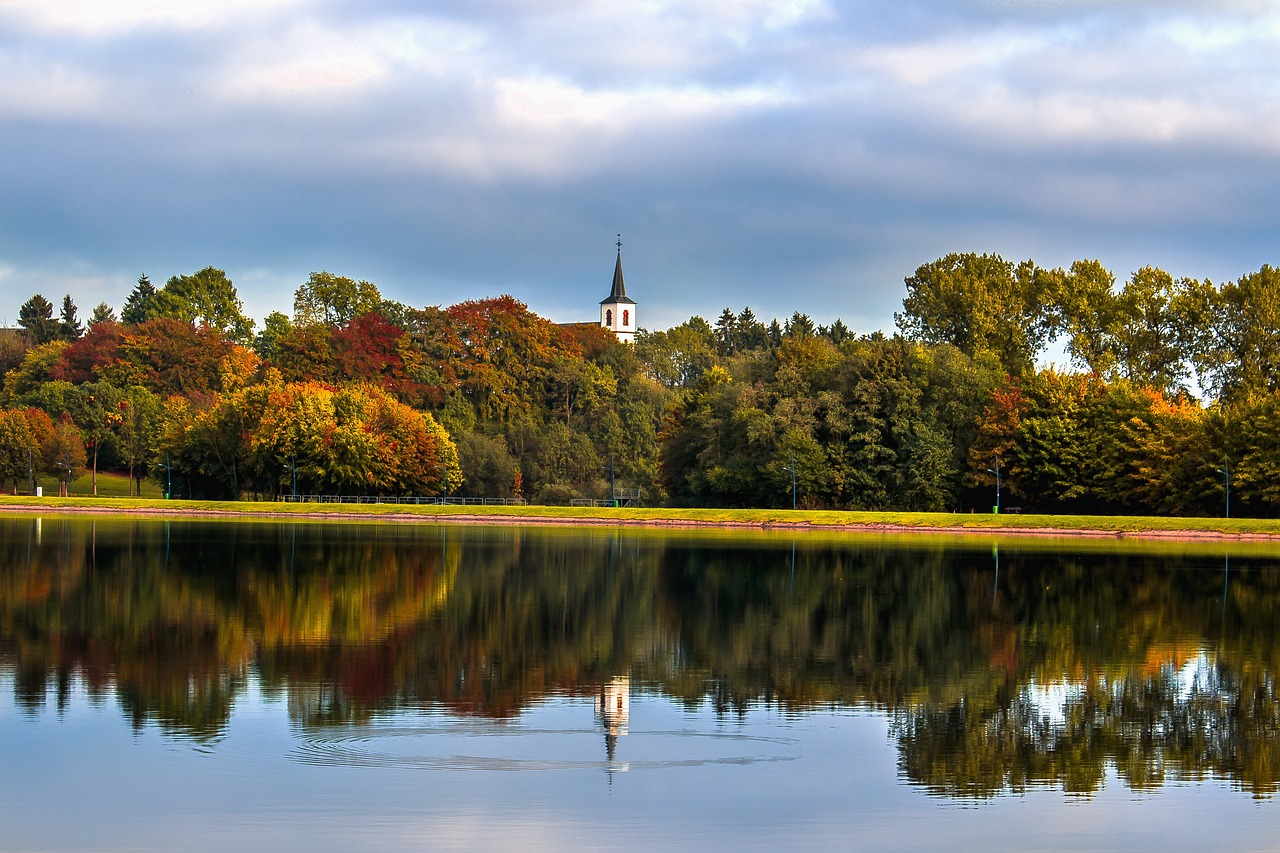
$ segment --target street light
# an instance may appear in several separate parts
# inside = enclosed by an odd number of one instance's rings
[[[993,473],[996,478],[996,497],[995,514],[999,514],[1001,499],[1001,486],[1000,463],[1000,459],[997,454],[995,457],[995,468],[987,468],[988,472]]]
[[[783,470],[790,472],[792,481],[791,485],[792,503],[792,508],[794,511],[797,507],[797,493],[796,472],[793,451],[790,455],[790,466],[784,466]]]
[[[1217,469],[1219,473],[1223,473],[1225,481],[1225,517],[1230,518],[1230,477],[1229,462],[1228,458],[1224,457],[1224,467]]]
[[[615,485],[615,479],[612,454],[610,454],[608,466],[602,466],[602,469],[608,470],[609,474],[610,492],[610,506],[617,506],[617,495]]]

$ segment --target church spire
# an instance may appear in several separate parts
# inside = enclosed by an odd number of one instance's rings
[[[600,326],[610,330],[623,342],[633,342],[637,330],[636,315],[636,302],[626,295],[621,256],[622,242],[618,234],[617,249],[617,256],[610,295],[600,302],[601,310]]]
[[[617,256],[610,295],[600,304],[615,303],[635,304],[633,300],[627,297],[625,286],[621,256],[621,248],[622,244],[619,233],[617,244]]]

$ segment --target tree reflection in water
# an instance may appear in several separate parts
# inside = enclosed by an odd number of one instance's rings
[[[30,714],[63,707],[74,683],[96,698],[114,697],[130,721],[205,742],[218,739],[251,680],[286,700],[291,718],[303,727],[360,724],[383,710],[417,707],[492,718],[509,718],[548,696],[618,697],[618,685],[731,715],[765,704],[797,713],[840,707],[872,708],[890,718],[902,777],[938,795],[982,798],[1044,785],[1087,796],[1099,789],[1109,767],[1132,789],[1151,789],[1171,781],[1222,777],[1257,796],[1271,797],[1280,783],[1280,705],[1276,693],[1280,584],[1276,559],[1136,550],[1068,554],[1014,541],[970,548],[936,539],[888,546],[880,539],[828,540],[427,526],[124,521],[10,518],[0,520],[0,667],[11,674],[17,705]],[[626,729],[597,706],[607,741]]]

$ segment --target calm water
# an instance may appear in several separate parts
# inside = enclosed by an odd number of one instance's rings
[[[418,526],[82,520],[0,516],[0,850],[581,848],[916,849],[1275,849],[1280,843],[1280,698],[1280,554],[1202,548],[1053,551],[1041,543],[905,541]]]

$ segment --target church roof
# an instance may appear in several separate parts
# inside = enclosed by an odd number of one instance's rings
[[[620,247],[619,245],[611,292],[608,298],[601,301],[602,305],[615,303],[622,304],[636,304],[634,300],[630,299],[626,294],[621,258]]]

